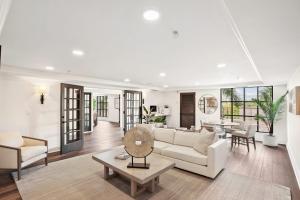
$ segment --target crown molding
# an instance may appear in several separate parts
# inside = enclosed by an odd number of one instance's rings
[[[67,73],[62,73],[46,71],[39,70],[13,66],[6,65],[2,65],[0,72],[4,72],[6,73],[13,74],[20,77],[31,77],[43,79],[48,79],[55,80],[57,81],[66,83],[82,85],[86,87],[93,88],[119,89],[120,90],[135,89],[135,90],[139,89],[162,90],[162,88],[145,85],[128,83],[108,80],[103,79],[94,77],[76,75]]]

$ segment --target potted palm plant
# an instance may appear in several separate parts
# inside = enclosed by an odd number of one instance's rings
[[[257,120],[260,120],[267,126],[268,130],[268,134],[263,135],[263,144],[269,146],[273,146],[273,147],[278,145],[276,136],[273,134],[274,124],[278,119],[279,121],[279,116],[283,111],[283,103],[285,102],[285,98],[288,92],[287,92],[275,101],[273,103],[272,92],[272,88],[267,88],[261,92],[260,95],[260,99],[254,99],[254,100],[263,113],[264,114],[258,114],[256,117]]]
[[[148,110],[144,105],[143,108],[144,112],[143,115],[143,119],[144,119],[146,124],[148,124],[154,121],[153,120],[153,119],[155,115],[150,108],[150,110]]]

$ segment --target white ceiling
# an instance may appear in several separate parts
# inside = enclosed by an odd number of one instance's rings
[[[171,88],[195,87],[195,82],[202,86],[235,84],[244,83],[256,83],[262,80],[268,83],[286,82],[293,72],[300,64],[300,0],[227,0],[225,5],[222,0],[127,0],[13,0],[9,13],[0,38],[2,46],[2,64],[6,65],[39,70],[44,70],[45,66],[54,66],[56,72],[77,75],[122,82],[124,78],[131,78],[131,83],[156,87],[167,85]],[[157,9],[161,15],[160,20],[154,23],[145,22],[142,17],[143,11],[147,9]],[[74,57],[71,53],[73,49],[82,49],[86,54],[82,57]],[[226,63],[228,67],[219,69],[215,66],[219,63]],[[172,35],[173,29],[179,31],[179,38]],[[163,78],[158,76],[160,72],[164,72],[168,75]]]

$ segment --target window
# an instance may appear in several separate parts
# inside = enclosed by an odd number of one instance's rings
[[[257,132],[269,132],[266,126],[261,120],[257,120],[256,117],[257,114],[263,115],[262,111],[261,111],[253,100],[254,99],[258,99],[261,101],[263,101],[260,96],[261,92],[267,88],[271,88],[272,94],[273,95],[273,86],[260,86],[256,87],[252,87],[230,88],[225,88],[221,89],[221,116],[231,121],[237,120],[241,120],[245,121],[245,125],[253,124],[257,124]]]
[[[98,117],[108,117],[108,97],[106,96],[97,96],[97,113]]]

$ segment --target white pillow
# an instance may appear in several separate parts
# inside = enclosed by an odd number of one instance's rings
[[[11,147],[18,148],[22,146],[24,142],[22,137],[20,133],[16,132],[1,132],[0,135],[0,145],[8,146]]]
[[[202,133],[202,132],[200,133],[195,141],[194,145],[193,146],[194,150],[195,150],[200,153],[204,155],[207,155],[208,151],[208,147],[212,144],[214,143],[215,135],[217,135],[213,132],[210,132],[209,131]]]
[[[204,128],[203,128],[200,133],[200,134],[204,134],[207,133],[205,134],[209,133],[213,133],[215,132],[210,132],[210,131]],[[213,143],[217,142],[219,139],[219,135],[217,134],[215,134],[215,139],[214,137]]]
[[[200,133],[190,132],[178,131],[178,129],[175,133],[174,140],[174,144],[184,146],[193,147],[195,140]]]
[[[154,128],[154,132],[155,140],[156,140],[169,143],[173,144],[174,140],[174,136],[175,130],[173,129],[158,128]]]

